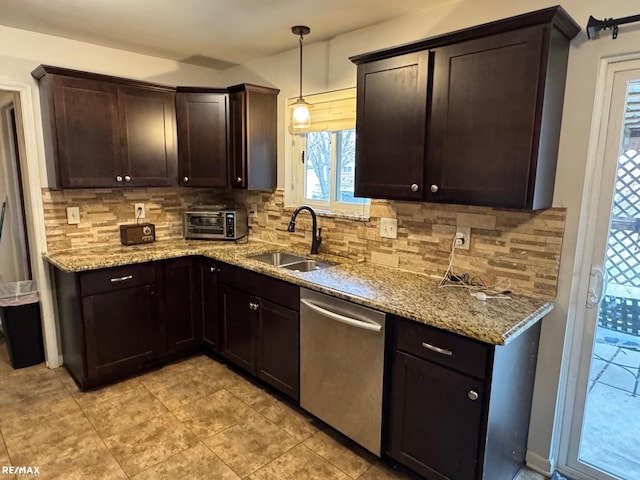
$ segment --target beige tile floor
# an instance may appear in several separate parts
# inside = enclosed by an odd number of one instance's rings
[[[329,427],[282,401],[224,365],[204,356],[193,357],[152,372],[91,392],[81,393],[65,369],[47,369],[44,364],[17,370],[11,368],[4,343],[0,339],[0,480],[16,478],[2,473],[2,466],[39,466],[39,478],[68,480],[87,479],[181,480],[185,479],[232,480],[242,479],[257,480],[408,480],[418,478],[391,468]],[[544,480],[543,476],[523,471],[517,480]]]
[[[0,472],[2,466],[39,466],[41,479],[117,479],[154,480],[158,479],[271,480],[291,479],[382,480],[409,479],[414,477],[390,468],[370,454],[311,417],[283,402],[225,366],[205,356],[197,356],[129,380],[88,393],[81,393],[63,368],[52,370],[42,365],[16,370],[10,368],[5,345],[0,343]],[[0,479],[14,478],[0,473]]]

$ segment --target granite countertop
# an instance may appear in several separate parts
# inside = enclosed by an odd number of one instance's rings
[[[307,256],[310,252],[286,246],[253,241],[244,243],[191,240],[165,240],[146,245],[91,248],[45,253],[44,258],[59,269],[70,272],[77,272],[193,255],[200,255],[261,273],[379,310],[495,345],[504,345],[552,310],[554,303],[513,294],[511,300],[499,299],[477,300],[464,288],[438,288],[438,280],[433,277],[368,263],[357,262],[346,258],[322,254],[312,256],[336,265],[329,268],[307,272],[298,272],[276,267],[247,257],[264,252],[285,251]]]

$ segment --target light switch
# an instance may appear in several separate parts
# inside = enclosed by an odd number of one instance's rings
[[[67,207],[66,212],[67,210],[67,223],[70,225],[76,225],[80,223],[79,208],[80,207]]]

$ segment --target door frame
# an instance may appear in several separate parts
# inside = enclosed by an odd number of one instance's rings
[[[593,115],[591,124],[582,202],[583,208],[580,215],[578,236],[576,246],[576,264],[574,269],[575,297],[572,301],[570,320],[567,330],[570,335],[566,345],[565,354],[568,361],[564,376],[564,392],[560,420],[557,424],[561,429],[553,434],[558,440],[556,447],[557,469],[577,480],[589,480],[593,478],[576,469],[571,465],[575,460],[569,458],[574,452],[577,456],[578,450],[572,442],[578,441],[582,423],[576,421],[577,411],[583,416],[586,397],[586,386],[585,377],[588,373],[595,331],[594,325],[587,325],[581,320],[580,315],[586,305],[595,245],[596,223],[600,201],[603,194],[601,185],[605,161],[605,150],[613,90],[614,77],[618,73],[631,70],[640,70],[640,52],[633,54],[601,58],[595,94]]]
[[[44,349],[47,366],[51,368],[55,368],[61,365],[62,361],[58,347],[58,336],[55,315],[55,307],[52,284],[49,273],[49,265],[42,255],[47,251],[46,235],[41,187],[44,176],[40,160],[45,155],[38,141],[33,89],[32,85],[0,78],[0,90],[12,92],[16,97],[14,103],[20,156],[27,228],[27,237],[31,254],[31,270],[39,291],[42,320]]]

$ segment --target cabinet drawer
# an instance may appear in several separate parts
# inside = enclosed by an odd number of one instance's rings
[[[493,347],[489,345],[432,327],[427,326],[408,320],[396,317],[394,323],[394,343],[395,349],[409,353],[422,358],[479,378],[485,378],[489,356]]]
[[[156,282],[156,271],[155,264],[147,263],[98,270],[87,272],[80,275],[81,294],[84,296],[142,285],[151,284]]]
[[[299,287],[293,284],[257,273],[241,268],[228,265],[221,265],[220,276],[221,282],[234,288],[258,297],[265,298],[272,302],[289,308],[299,312]]]

